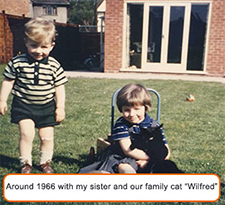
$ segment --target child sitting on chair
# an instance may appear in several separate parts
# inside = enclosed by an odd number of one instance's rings
[[[117,96],[117,105],[119,110],[123,116],[118,119],[115,124],[114,128],[112,132],[112,138],[114,142],[111,146],[104,150],[102,158],[98,161],[84,168],[80,169],[79,173],[84,173],[96,171],[106,171],[112,173],[126,173],[147,172],[151,172],[151,167],[149,168],[150,165],[154,164],[150,158],[150,154],[147,150],[143,150],[137,147],[133,146],[133,134],[139,134],[142,136],[141,132],[145,129],[151,127],[154,120],[145,112],[151,108],[151,98],[149,93],[147,89],[143,86],[139,84],[128,84],[122,88],[119,92]],[[153,141],[153,145],[159,145],[153,157],[158,159],[163,160],[169,159],[170,153],[168,145],[163,132],[162,128],[159,127],[160,135],[159,144]],[[140,140],[141,144],[144,142]]]
[[[112,132],[112,137],[117,149],[116,151],[122,158],[119,163],[117,167],[119,173],[135,173],[139,169],[144,169],[147,165],[150,159],[149,155],[145,151],[138,148],[131,149],[132,142],[131,140],[130,129],[132,126],[132,133],[140,133],[142,128],[147,128],[151,126],[153,119],[145,112],[151,109],[151,98],[149,93],[147,89],[143,86],[139,84],[128,84],[122,88],[119,92],[117,96],[117,105],[119,110],[123,116],[118,119],[115,124],[114,128]],[[161,129],[163,139],[166,149],[166,153],[163,159],[169,159],[170,151],[162,129]]]

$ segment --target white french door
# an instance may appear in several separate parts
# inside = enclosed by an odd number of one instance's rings
[[[191,5],[188,3],[169,3],[144,3],[143,20],[142,45],[141,64],[141,68],[146,71],[167,72],[182,72],[186,71],[187,61],[188,47],[189,35],[190,23]]]

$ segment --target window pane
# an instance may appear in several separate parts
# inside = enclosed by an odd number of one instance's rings
[[[131,66],[134,68],[141,68],[141,62],[142,42],[142,38],[143,18],[143,5],[133,4],[128,4],[129,8],[130,26],[130,65]]]
[[[162,34],[162,30],[163,14],[163,6],[152,6],[150,7],[149,16],[149,24],[148,43],[148,50],[147,61],[150,62],[156,62],[160,63],[161,55]]]
[[[168,63],[181,63],[182,43],[183,36],[184,20],[185,7],[173,6],[171,7],[170,16],[170,26],[169,33],[168,52]]]
[[[48,12],[47,13],[48,15],[52,15],[52,10],[51,6],[48,6],[47,9]]]
[[[202,4],[198,5],[196,4],[192,4],[191,12],[190,31],[189,38],[188,57],[187,66],[187,70],[196,70],[203,71],[204,67],[204,59],[205,49],[206,35],[208,20],[208,16],[209,4]]]
[[[55,5],[53,8],[53,15],[57,15],[57,7]]]
[[[46,15],[47,13],[47,9],[44,5],[43,10],[43,15]]]

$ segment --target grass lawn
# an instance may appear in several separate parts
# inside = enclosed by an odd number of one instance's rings
[[[222,185],[220,200],[214,203],[163,203],[166,204],[225,204],[225,190],[224,186],[225,182],[225,85],[218,83],[161,80],[128,80],[72,78],[66,86],[66,120],[55,128],[55,146],[53,164],[54,169],[56,173],[76,173],[84,161],[88,153],[90,146],[95,146],[98,137],[106,137],[110,131],[111,103],[111,98],[114,91],[128,83],[133,82],[142,84],[159,92],[161,96],[161,123],[164,123],[164,128],[165,134],[172,152],[171,160],[175,161],[179,168],[188,173],[214,173],[220,175]],[[12,98],[11,95],[8,102],[9,109],[5,117],[0,116],[0,171],[1,183],[4,176],[9,173],[17,173],[19,170],[18,153],[18,141],[19,135],[18,126],[10,123],[10,106]],[[38,169],[39,159],[39,138],[36,136],[33,149],[33,160],[34,166],[33,173],[41,173]],[[188,93],[195,94],[196,101],[191,103],[185,100]],[[1,194],[0,200],[0,204],[12,204],[5,201]],[[155,118],[156,112],[155,106],[149,114]],[[0,75],[5,65],[0,65]],[[116,109],[115,117],[120,116]],[[156,103],[155,98],[153,94],[154,107]],[[2,193],[2,186],[0,187],[0,193]],[[24,203],[27,204],[39,204],[37,203]],[[68,203],[71,204],[80,204],[78,203]],[[140,204],[138,203],[129,203],[132,204]],[[0,80],[2,80],[2,74]]]

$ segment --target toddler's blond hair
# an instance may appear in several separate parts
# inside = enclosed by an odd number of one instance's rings
[[[37,17],[32,19],[28,22],[25,24],[25,32],[26,38],[30,38],[29,39],[34,41],[40,43],[46,39],[51,40],[51,42],[54,42],[56,37],[56,31],[54,23],[51,21],[41,17]]]

